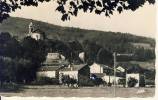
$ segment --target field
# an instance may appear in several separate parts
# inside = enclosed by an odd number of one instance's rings
[[[30,86],[24,86],[24,87],[21,91],[17,92],[0,92],[0,95],[3,96],[19,96],[26,97],[30,96],[41,97],[45,96],[50,97],[126,97],[124,98],[133,97],[144,97],[142,98],[149,97],[153,97],[155,93],[155,88],[125,88],[117,87],[115,88],[116,92],[115,96],[114,93],[114,87],[84,87],[74,88],[70,88],[63,86],[59,87],[59,86],[48,85],[38,86],[34,86],[28,85]]]

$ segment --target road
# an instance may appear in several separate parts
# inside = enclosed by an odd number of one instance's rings
[[[76,89],[74,88],[62,87],[50,85],[45,85],[43,86],[25,86],[23,90],[22,88],[22,91],[16,92],[0,92],[0,95],[3,96],[19,96],[26,97],[30,96],[41,97],[45,96],[50,97],[115,97],[113,96],[120,97],[126,97],[124,98],[133,97],[150,97],[154,96],[155,92],[155,88],[124,88],[116,87],[116,93],[114,96],[114,87],[80,87]]]

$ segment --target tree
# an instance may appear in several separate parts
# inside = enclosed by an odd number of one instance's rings
[[[128,86],[131,87],[135,87],[135,86],[138,82],[138,80],[134,78],[130,77],[128,80]]]
[[[97,54],[99,50],[101,47],[101,46],[92,41],[85,40],[83,43],[84,47],[85,57],[85,61],[89,64],[91,65],[94,61],[96,61]]]
[[[60,53],[64,55],[69,62],[72,63],[73,60],[72,55],[72,51],[68,43],[61,41],[56,41],[55,46],[54,44],[53,49],[55,49],[55,51]]]
[[[83,50],[82,45],[78,42],[80,41],[75,40],[75,41],[68,42],[69,45],[71,49],[72,53],[72,56],[71,54],[73,62],[76,63],[81,63],[81,61],[79,57],[79,52],[80,54]]]
[[[16,73],[13,60],[9,57],[0,57],[0,81],[3,85],[3,82],[6,82],[15,81],[16,77],[15,78],[15,73]]]
[[[32,63],[28,65],[30,65],[30,68],[26,74],[28,75],[30,80],[28,81],[31,81],[35,79],[36,77],[36,73],[38,69],[41,65],[41,64],[46,58],[46,54],[45,45],[44,41],[41,40],[37,41],[36,40],[31,38],[32,37],[26,37],[26,39],[25,37],[21,43],[23,51],[23,55],[21,55],[22,58],[30,61]],[[26,65],[25,67],[27,67]]]
[[[134,11],[145,4],[147,2],[150,4],[154,4],[155,2],[155,0],[55,0],[54,2],[58,4],[58,8],[57,6],[56,10],[63,14],[62,15],[61,19],[64,21],[67,20],[70,20],[70,16],[77,16],[80,10],[84,10],[82,11],[86,13],[91,12],[89,13],[95,12],[95,14],[103,14],[106,16],[114,15],[113,14],[114,11],[118,11],[120,13],[124,10],[130,10]],[[1,0],[0,3],[0,22],[1,22],[5,19],[9,17],[9,13],[14,12],[18,9],[21,9],[21,6],[33,6],[37,7],[39,3],[48,2],[53,1],[51,0]]]
[[[0,35],[0,56],[2,56],[14,58],[20,56],[21,52],[21,47],[18,41],[9,34],[11,33],[5,32],[1,32]]]
[[[102,48],[98,51],[97,56],[97,62],[101,64],[109,65],[113,65],[113,57],[112,53],[103,48]]]

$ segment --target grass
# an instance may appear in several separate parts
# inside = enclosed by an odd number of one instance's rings
[[[153,97],[155,93],[155,88],[126,88],[116,87],[116,93],[114,96],[114,87],[80,87],[76,89],[74,89],[66,87],[61,87],[53,85],[48,85],[42,86],[38,85],[38,86],[27,85],[23,90],[23,91],[16,93],[8,93],[0,92],[0,95],[5,96],[21,96],[26,97],[30,96],[41,97],[45,96],[50,97],[115,97],[113,96],[119,97],[123,97],[127,98],[132,97],[139,97],[143,98],[148,97]]]
[[[12,83],[4,83],[0,85],[0,92],[17,92],[21,91],[22,87],[23,86],[18,84]]]

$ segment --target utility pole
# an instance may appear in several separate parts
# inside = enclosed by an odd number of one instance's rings
[[[116,68],[117,64],[115,63],[117,63],[116,56],[133,56],[133,54],[121,54],[114,52],[113,54],[114,66],[114,70],[113,68],[114,72],[114,96],[116,96]],[[127,86],[127,67],[126,69],[126,88]]]
[[[128,85],[127,80],[128,80],[127,77],[127,66],[125,69],[125,76],[126,74],[125,78],[126,84],[125,82],[125,87],[128,87],[127,83]],[[115,56],[133,56],[133,54],[118,54]]]
[[[114,97],[116,94],[116,52],[113,53],[114,61]]]

